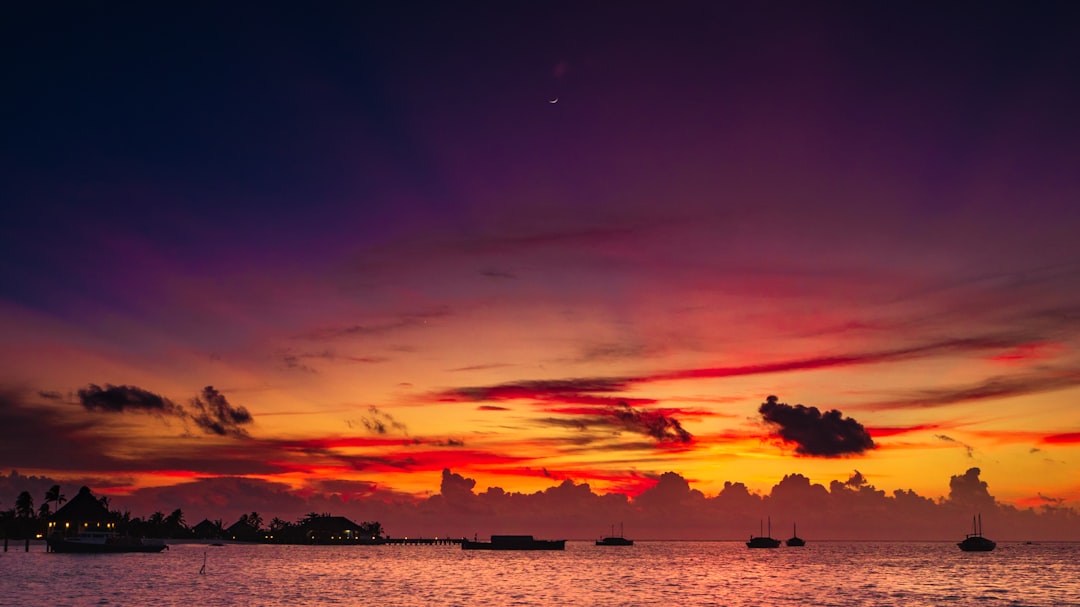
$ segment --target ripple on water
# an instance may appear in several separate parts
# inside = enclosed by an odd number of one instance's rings
[[[569,542],[565,553],[476,554],[449,547],[326,547],[231,545],[209,552],[206,575],[198,575],[207,547],[195,544],[174,544],[169,551],[151,555],[63,555],[38,552],[0,554],[0,605],[38,606],[141,605],[214,607],[242,603],[257,605],[342,605],[378,603],[401,605],[549,604],[602,606],[615,605],[816,605],[842,607],[862,605],[1023,605],[1027,607],[1080,604],[1080,544],[1046,544],[1010,547],[972,559],[949,543],[848,544],[821,541],[808,550],[749,551],[741,542],[639,542],[633,549],[615,551],[583,542]]]

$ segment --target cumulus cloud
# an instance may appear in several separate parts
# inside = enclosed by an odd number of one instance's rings
[[[950,502],[975,510],[989,509],[994,506],[995,500],[989,492],[987,482],[980,480],[981,469],[976,467],[971,467],[962,475],[955,475],[951,477],[949,485],[950,489],[949,498]]]
[[[778,397],[770,395],[758,408],[763,420],[777,427],[777,434],[784,442],[796,444],[796,453],[811,456],[834,457],[852,454],[859,454],[876,447],[873,440],[864,427],[852,418],[846,418],[837,410],[830,410],[823,413],[815,407],[806,407],[800,404],[793,406],[778,402]]]
[[[244,426],[254,422],[251,414],[242,406],[235,407],[229,404],[225,396],[211,386],[206,386],[202,392],[191,401],[192,412],[191,417],[195,424],[208,433],[224,436],[231,436],[244,439],[248,434]]]
[[[77,393],[81,404],[88,410],[92,411],[97,410],[114,413],[129,411],[137,411],[153,413],[163,415],[184,416],[183,408],[162,396],[135,386],[122,385],[118,386],[107,384],[102,388],[95,384],[90,384],[85,388],[79,389]]]

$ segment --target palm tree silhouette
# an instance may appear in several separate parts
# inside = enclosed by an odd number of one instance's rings
[[[169,533],[170,537],[176,537],[181,534],[186,530],[186,523],[182,509],[178,508],[165,518],[163,522]]]
[[[31,494],[27,491],[23,491],[17,496],[15,504],[15,513],[18,518],[31,518],[34,516],[33,501]]]
[[[61,493],[61,489],[59,485],[53,485],[46,493],[44,499],[46,503],[53,502],[55,503],[55,507],[52,512],[54,512],[59,509],[60,504],[66,501],[66,497]]]

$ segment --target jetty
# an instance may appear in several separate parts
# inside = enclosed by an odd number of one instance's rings
[[[419,537],[403,537],[401,538],[385,538],[384,543],[390,545],[429,545],[433,546],[446,545],[459,545],[463,543],[463,538],[442,537],[427,538]]]

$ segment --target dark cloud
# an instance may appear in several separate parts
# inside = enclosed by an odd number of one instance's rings
[[[1065,498],[1048,496],[1040,492],[1037,493],[1038,498],[1045,502],[1050,504],[1061,505],[1066,501]]]
[[[54,400],[62,400],[63,396],[60,392],[54,391],[43,391],[38,391],[38,396],[45,399]]]
[[[606,407],[592,407],[555,411],[562,413],[572,412],[575,417],[565,418],[548,418],[540,421],[546,424],[565,427],[584,431],[599,427],[617,431],[628,431],[651,437],[660,443],[675,443],[688,444],[693,442],[693,435],[683,428],[682,424],[667,411],[659,410],[636,409],[625,402],[620,402],[616,406]]]
[[[763,420],[778,427],[778,436],[786,442],[797,444],[796,453],[813,456],[833,457],[862,453],[875,447],[873,440],[864,427],[852,418],[844,418],[838,410],[830,410],[822,413],[815,407],[806,407],[800,404],[793,406],[778,402],[777,396],[771,396],[758,408]]]
[[[857,468],[842,485],[852,489],[858,489],[869,484],[866,478]]]
[[[678,420],[659,411],[643,410],[635,409],[623,402],[619,407],[612,409],[610,414],[625,429],[652,437],[659,442],[668,442],[691,443],[693,438],[691,434],[683,428]]]
[[[201,428],[208,433],[224,436],[231,436],[241,438],[247,438],[248,434],[244,426],[254,422],[251,414],[242,406],[234,407],[229,404],[225,396],[211,386],[207,386],[203,389],[202,393],[191,400],[191,419]]]
[[[181,417],[186,416],[183,408],[164,397],[138,387],[125,385],[116,386],[109,384],[102,388],[95,384],[91,384],[86,387],[78,390],[78,396],[81,403],[89,411],[99,410],[114,413],[129,411],[137,411]]]

